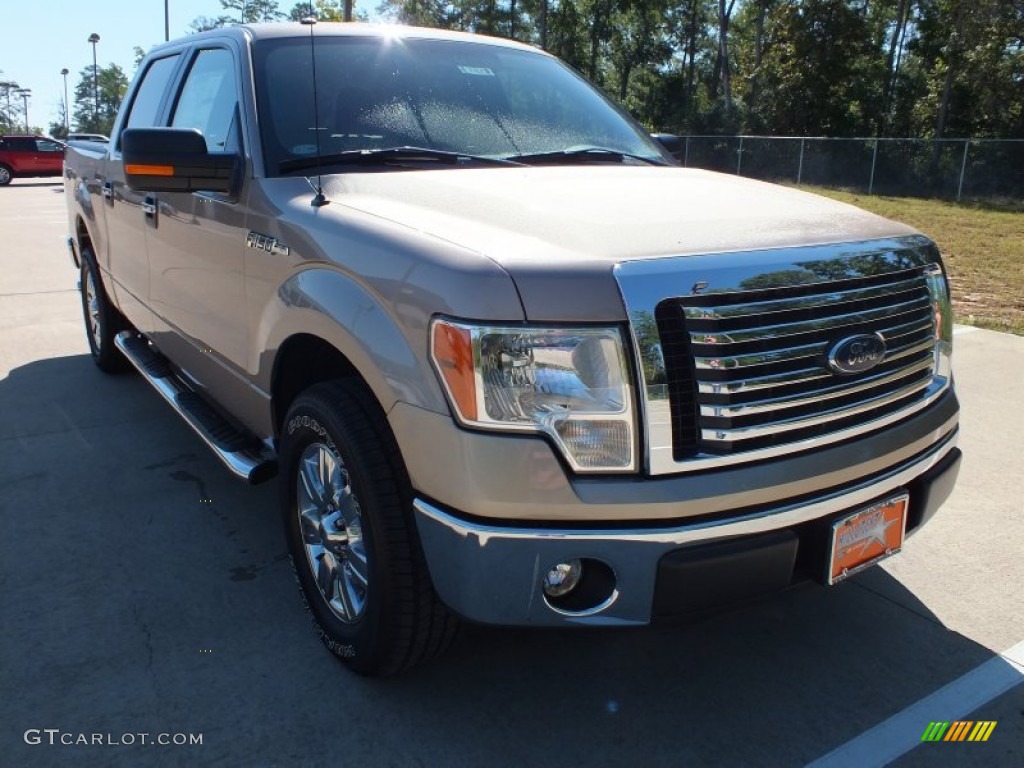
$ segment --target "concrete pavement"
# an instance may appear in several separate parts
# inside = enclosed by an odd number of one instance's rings
[[[104,377],[88,359],[74,272],[64,249],[64,199],[59,184],[21,180],[0,191],[0,604],[0,763],[7,765],[271,765],[518,766],[617,765],[799,766],[833,751],[1024,639],[1024,493],[1024,338],[970,329],[956,336],[956,373],[963,410],[963,469],[953,499],[899,556],[837,588],[806,587],[692,626],[623,631],[507,631],[467,626],[444,659],[402,678],[372,682],[350,675],[324,650],[309,626],[285,556],[274,484],[253,488],[235,482],[140,377]],[[990,719],[999,723],[985,744],[922,744],[897,760],[898,765],[1020,765],[1024,760],[1024,686],[1019,685],[970,713],[933,712],[927,719]],[[95,744],[49,745],[45,729],[125,741],[124,734],[202,734],[202,745]],[[25,731],[39,731],[41,744],[26,744]],[[909,738],[916,741],[929,723],[923,720]]]

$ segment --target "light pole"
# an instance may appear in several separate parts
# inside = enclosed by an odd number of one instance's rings
[[[89,37],[87,41],[92,44],[94,64],[93,72],[94,88],[94,130],[99,131],[98,108],[98,72],[96,52],[96,45],[100,40],[100,36],[96,33],[92,33]]]
[[[14,127],[14,122],[11,115],[10,98],[11,91],[19,88],[19,84],[14,81],[0,81],[0,87],[4,88],[6,97],[6,119],[10,129],[13,131]]]
[[[169,0],[164,0],[165,29],[165,41],[169,41]]]
[[[62,68],[61,72],[64,82],[64,93],[65,97],[64,101],[65,117],[65,123],[66,133],[70,132],[69,112],[68,91],[68,86],[67,77],[69,73],[68,68]]]
[[[16,91],[16,95],[20,95],[23,100],[23,104],[25,119],[25,130],[26,136],[30,134],[27,102],[28,98],[31,94],[31,89],[20,88]]]

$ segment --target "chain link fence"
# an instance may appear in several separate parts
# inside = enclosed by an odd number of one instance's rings
[[[662,138],[685,167],[702,168],[765,180],[848,188],[873,194],[942,198],[960,200],[964,198],[992,198],[1024,200],[1024,140],[966,139],[852,138],[736,136],[710,136],[694,135]]]

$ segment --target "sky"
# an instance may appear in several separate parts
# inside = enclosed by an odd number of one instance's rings
[[[68,93],[72,101],[82,67],[92,67],[92,45],[86,41],[93,32],[101,37],[96,46],[97,61],[100,67],[119,64],[130,80],[135,71],[133,47],[138,46],[146,50],[164,40],[164,0],[0,0],[3,43],[0,47],[0,80],[11,80],[32,91],[28,99],[28,122],[48,133],[50,123],[58,120],[64,95],[64,79],[60,73],[62,68],[68,68]],[[189,33],[189,24],[198,16],[216,17],[224,13],[219,0],[168,0],[171,39]],[[294,0],[279,0],[279,8],[286,13],[295,4]],[[376,0],[356,0],[356,7],[370,9]],[[17,113],[23,119],[20,108]]]

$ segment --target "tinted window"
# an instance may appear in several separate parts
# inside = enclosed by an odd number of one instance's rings
[[[298,38],[261,40],[254,47],[257,95],[268,173],[275,174],[281,161],[315,154],[318,135],[321,154],[410,145],[481,155],[500,156],[564,150],[580,146],[597,146],[660,160],[660,151],[615,105],[559,61],[537,52],[469,42],[369,37],[320,37],[315,44],[319,123],[314,133],[312,73],[308,40]]]
[[[129,115],[123,128],[148,127],[155,126],[161,104],[161,100],[169,80],[173,73],[178,60],[178,54],[154,60],[149,66],[135,94]]]
[[[35,152],[37,148],[35,139],[31,137],[14,137],[8,140],[9,142],[10,149],[20,152]]]
[[[209,151],[224,151],[228,143],[238,98],[235,77],[235,69],[231,53],[225,49],[206,49],[198,52],[181,92],[175,111],[172,123],[173,127],[199,129],[205,137]]]

